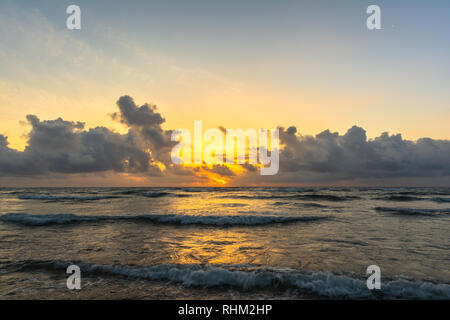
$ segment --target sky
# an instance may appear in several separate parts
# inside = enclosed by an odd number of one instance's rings
[[[3,0],[0,4],[0,141],[5,137],[0,156],[0,185],[77,185],[85,183],[115,185],[154,184],[214,184],[209,170],[205,178],[196,170],[193,178],[171,173],[149,173],[156,164],[163,172],[167,156],[157,150],[149,157],[151,165],[127,170],[116,164],[62,169],[52,161],[66,153],[55,143],[46,154],[56,154],[52,159],[44,158],[39,150],[50,142],[37,140],[41,127],[57,127],[81,141],[73,163],[86,156],[85,133],[98,127],[108,128],[107,137],[114,132],[121,145],[132,138],[144,140],[123,151],[117,161],[129,161],[131,152],[146,150],[145,143],[156,149],[154,137],[165,140],[174,128],[193,130],[194,120],[202,120],[205,128],[283,128],[285,150],[280,159],[280,175],[264,178],[252,175],[213,169],[214,174],[232,176],[227,181],[238,184],[449,184],[450,171],[445,163],[450,157],[448,146],[450,135],[450,3],[446,1],[265,1],[237,0],[131,1],[15,1]],[[317,135],[327,130],[341,137],[358,133],[354,126],[364,131],[365,146],[384,157],[378,161],[389,168],[381,172],[372,164],[357,162],[361,169],[356,172],[335,167],[338,162],[350,160],[334,153],[338,147],[353,159],[358,154],[344,143],[345,138],[333,138],[323,145]],[[157,134],[149,137],[145,128],[127,120],[118,102],[127,95],[135,104],[130,110],[165,119],[158,123],[148,122]],[[67,30],[66,7],[75,3],[81,7],[81,30]],[[381,7],[381,30],[368,30],[366,9],[371,3]],[[371,142],[383,140],[383,132],[389,132],[389,138],[409,147],[396,146],[395,153]],[[21,166],[12,168],[12,158],[41,165],[28,173]],[[418,162],[404,170],[391,163],[410,160],[413,153]],[[330,173],[318,174],[318,163],[324,164],[324,152]],[[314,151],[305,144],[306,136],[317,140]],[[433,152],[416,141],[427,141],[438,150]],[[289,138],[291,125],[295,127],[296,142]],[[146,104],[158,106],[155,110],[138,109]]]

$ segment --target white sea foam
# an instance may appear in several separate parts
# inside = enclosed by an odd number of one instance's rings
[[[195,264],[180,265],[164,264],[149,266],[103,265],[84,263],[75,263],[80,266],[84,274],[98,274],[122,276],[138,279],[168,281],[180,283],[187,287],[191,286],[203,288],[229,286],[245,290],[272,288],[288,288],[297,290],[302,293],[306,293],[335,298],[374,298],[373,292],[367,288],[366,278],[358,278],[321,272],[304,272],[287,268],[265,267],[258,267],[247,265],[213,265],[207,266]],[[406,280],[401,278],[390,280],[384,280],[377,295],[386,299],[450,299],[450,285],[419,281]],[[53,266],[57,268],[65,268],[72,263],[62,262],[54,262]]]
[[[118,198],[118,196],[109,195],[87,196],[59,195],[55,195],[33,194],[22,194],[17,197],[22,200],[45,200],[50,201],[71,200],[79,201],[100,200],[105,199]]]
[[[166,224],[195,225],[228,226],[238,226],[264,225],[269,224],[308,221],[313,221],[326,218],[327,217],[299,216],[251,215],[203,215],[163,214],[131,215],[103,216],[98,215],[94,216],[67,214],[40,214],[18,213],[8,213],[0,217],[1,221],[15,223],[27,226],[41,226],[53,224],[65,224],[87,222],[108,220],[109,221],[119,221],[123,220],[136,221],[146,221],[155,223]]]

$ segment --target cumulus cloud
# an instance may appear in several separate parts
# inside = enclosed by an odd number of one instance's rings
[[[428,138],[421,138],[415,142],[404,140],[400,134],[390,135],[386,132],[374,139],[368,140],[364,128],[353,126],[344,135],[326,130],[314,136],[304,136],[297,134],[296,127],[280,128],[280,142],[283,146],[280,155],[280,172],[289,173],[299,177],[302,175],[338,179],[413,177],[450,176],[450,140],[435,140]]]
[[[17,175],[44,174],[49,172],[60,173],[83,173],[113,170],[119,172],[138,172],[151,171],[152,165],[150,155],[137,146],[131,133],[124,135],[113,132],[103,126],[83,131],[84,123],[65,121],[60,118],[55,120],[41,121],[35,116],[29,115],[27,118],[32,127],[29,134],[28,145],[23,152],[12,150],[8,146],[6,137],[0,136],[1,145],[0,150],[0,174],[5,175]]]
[[[33,177],[38,175],[100,173],[110,172],[129,173],[145,176],[162,176],[171,181],[192,182],[196,179],[204,181],[203,173],[208,172],[225,177],[238,184],[279,183],[304,183],[321,181],[334,182],[332,181],[377,179],[450,177],[450,141],[422,138],[416,141],[404,140],[400,134],[391,135],[385,132],[375,139],[368,139],[365,129],[353,125],[344,135],[326,130],[314,136],[300,134],[296,127],[280,128],[280,170],[276,176],[260,176],[257,166],[246,164],[241,165],[243,173],[236,174],[226,165],[191,167],[174,166],[171,162],[170,153],[175,143],[170,140],[172,131],[161,128],[165,121],[155,105],[145,103],[139,107],[130,96],[121,96],[117,102],[118,111],[112,114],[113,118],[128,127],[128,133],[121,134],[104,127],[86,129],[84,123],[64,120],[60,118],[53,120],[40,120],[36,115],[28,115],[27,120],[31,127],[28,137],[28,144],[24,151],[18,151],[10,148],[7,137],[0,134],[0,177],[11,176]]]
[[[117,105],[119,108],[119,112],[113,113],[112,118],[119,121],[131,128],[131,130],[137,133],[148,145],[154,158],[166,165],[171,164],[170,152],[175,143],[171,141],[172,130],[165,130],[160,126],[166,121],[157,110],[156,105],[146,103],[139,107],[134,101],[132,97],[126,95],[119,98]]]
[[[67,121],[61,119],[41,121],[36,115],[28,115],[27,120],[31,126],[31,130],[28,135],[28,144],[24,151],[20,152],[9,148],[7,138],[0,134],[0,175],[23,175],[53,173],[83,173],[109,171],[138,173],[139,172],[151,175],[160,175],[160,170],[156,163],[157,159],[152,155],[149,146],[155,147],[155,140],[135,129],[134,125],[145,127],[144,123],[150,123],[154,126],[142,129],[155,129],[161,137],[165,134],[159,126],[163,119],[157,114],[151,119],[145,116],[152,115],[153,109],[122,110],[117,116],[131,126],[127,134],[120,134],[103,127],[98,127],[87,130],[84,129],[84,123]],[[137,120],[136,111],[140,116],[141,120]],[[159,143],[158,148],[162,148],[163,144]]]
[[[113,113],[112,117],[130,126],[150,127],[154,127],[159,128],[160,125],[166,121],[160,114],[156,112],[157,108],[156,105],[151,105],[147,103],[139,107],[135,104],[134,99],[127,95],[126,95],[119,98],[117,104],[120,110],[120,113]]]

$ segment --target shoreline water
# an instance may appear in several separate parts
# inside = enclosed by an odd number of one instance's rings
[[[0,250],[0,298],[10,299],[203,299],[252,299],[450,299],[450,261],[447,248],[450,217],[448,203],[441,200],[449,198],[450,188],[371,188],[367,189],[335,188],[237,188],[226,191],[208,188],[57,188],[1,189],[0,238],[3,244]],[[65,268],[71,261],[80,265],[82,276],[82,290],[75,292],[67,289]],[[366,267],[373,264],[381,267],[382,291],[374,293],[366,288]]]

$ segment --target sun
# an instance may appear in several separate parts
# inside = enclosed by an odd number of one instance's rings
[[[237,164],[228,164],[220,165],[224,168],[228,169],[229,174],[223,174],[214,171],[216,167],[214,165],[202,164],[204,165],[192,164],[183,164],[184,167],[188,167],[194,169],[194,173],[199,177],[206,178],[204,179],[208,180],[201,185],[218,186],[225,186],[229,184],[232,180],[234,178],[245,173],[245,169],[241,165]]]

